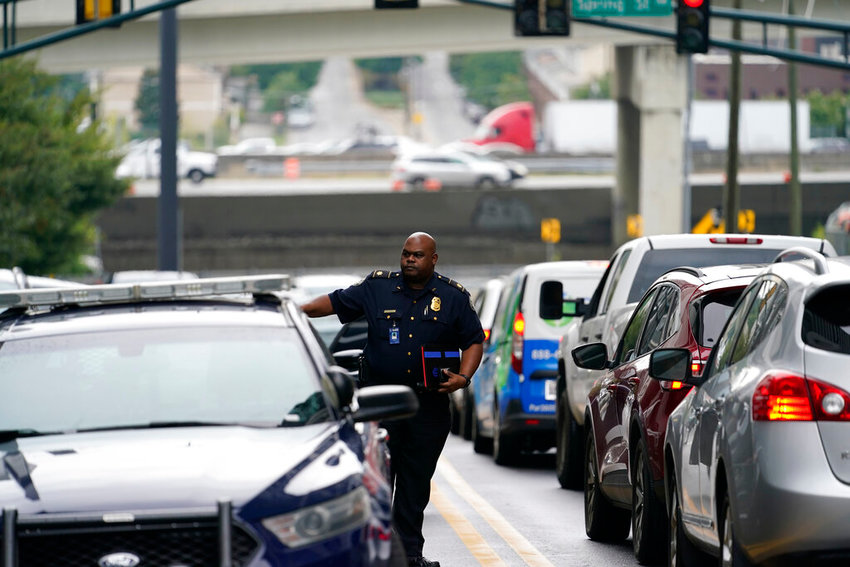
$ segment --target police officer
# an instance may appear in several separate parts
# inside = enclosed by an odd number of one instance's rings
[[[467,291],[459,284],[435,272],[438,257],[435,240],[427,233],[417,232],[408,237],[403,247],[399,272],[376,270],[358,284],[318,297],[301,307],[310,318],[336,313],[343,324],[365,316],[368,323],[368,339],[364,354],[368,370],[366,384],[402,384],[411,386],[417,392],[420,408],[414,417],[382,423],[388,431],[394,492],[393,523],[405,547],[409,565],[417,567],[439,567],[439,562],[426,560],[422,554],[424,542],[422,531],[424,512],[430,498],[430,482],[450,430],[449,393],[469,385],[482,357],[484,333]],[[437,389],[424,389],[422,347],[426,345],[450,346],[460,350],[459,372],[446,371]]]

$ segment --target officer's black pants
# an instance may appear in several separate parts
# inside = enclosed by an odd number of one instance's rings
[[[422,529],[425,509],[430,499],[430,483],[450,430],[451,420],[448,394],[423,393],[418,395],[421,407],[416,415],[408,419],[388,421],[381,424],[388,430],[391,462],[391,473],[394,484],[393,517],[394,526],[404,545],[408,556],[413,557],[422,555],[424,540]]]

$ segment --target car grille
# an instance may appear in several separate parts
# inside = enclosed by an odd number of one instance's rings
[[[169,518],[148,518],[115,524],[100,522],[67,520],[63,521],[39,520],[35,522],[22,521],[17,524],[14,543],[17,553],[17,567],[97,567],[101,559],[110,554],[129,553],[139,558],[139,567],[213,567],[224,564],[240,567],[247,565],[259,548],[258,542],[243,528],[234,524],[230,530],[230,563],[222,562],[219,556],[219,548],[228,548],[219,541],[220,527],[215,514],[208,516]]]

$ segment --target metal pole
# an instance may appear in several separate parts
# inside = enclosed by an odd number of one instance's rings
[[[723,211],[726,232],[733,233],[738,232],[739,187],[738,182],[739,144],[738,146],[739,130],[741,60],[740,52],[734,51],[731,55],[731,61],[729,73],[729,125],[727,155],[726,182],[724,186]],[[742,36],[740,20],[733,21],[732,32],[733,40],[740,41]],[[734,0],[735,9],[740,9],[742,0]]]
[[[789,235],[802,236],[802,191],[799,178],[798,118],[797,113],[797,100],[798,80],[796,63],[791,60],[788,64],[788,78],[790,113],[790,168],[789,191],[790,196],[789,203]],[[796,35],[794,26],[789,26],[788,33],[789,49],[796,50]],[[789,0],[788,7],[789,16],[794,15],[794,5],[793,0]]]
[[[160,175],[161,187],[158,202],[158,266],[160,270],[180,270],[179,259],[180,236],[178,232],[179,220],[179,203],[177,193],[177,138],[178,124],[176,80],[177,40],[177,25],[176,8],[169,8],[161,11],[160,26],[161,62],[160,67],[160,111],[159,124],[161,144],[160,149]]]
[[[690,233],[692,229],[692,220],[691,216],[692,202],[690,176],[692,169],[692,146],[690,136],[690,130],[692,106],[694,91],[694,68],[692,56],[689,52],[686,56],[687,74],[687,96],[684,123],[684,144],[683,177],[682,220],[682,233]]]

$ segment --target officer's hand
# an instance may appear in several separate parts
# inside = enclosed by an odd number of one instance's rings
[[[463,388],[466,384],[466,378],[459,374],[447,370],[443,370],[444,376],[449,377],[447,381],[442,383],[438,389],[439,392],[444,393],[449,393]]]

